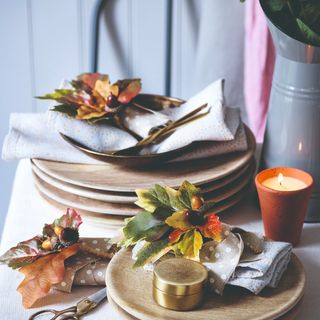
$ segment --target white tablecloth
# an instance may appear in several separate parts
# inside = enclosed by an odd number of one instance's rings
[[[32,237],[40,231],[43,224],[51,221],[62,214],[42,199],[33,186],[30,163],[26,160],[22,160],[17,169],[12,195],[1,243],[1,253],[18,242]],[[297,319],[302,320],[319,320],[320,313],[320,223],[315,224],[305,224],[300,245],[293,250],[303,262],[307,276],[307,285],[305,295]],[[0,266],[0,320],[19,320],[26,319],[38,309],[24,310],[21,304],[21,297],[15,290],[22,278],[20,273],[12,270],[5,266]],[[238,206],[224,213],[223,218],[224,222],[242,227],[254,231],[262,231],[262,226],[259,211],[254,203],[252,195]],[[70,294],[55,292],[38,303],[38,308],[49,307],[60,309],[74,304],[86,296],[96,291],[98,288],[86,287],[76,289]],[[109,304],[105,301],[98,309],[85,317],[85,319],[103,320],[120,318],[111,308]],[[107,237],[108,235],[105,231],[96,229],[87,225],[81,225],[81,236],[88,236]]]

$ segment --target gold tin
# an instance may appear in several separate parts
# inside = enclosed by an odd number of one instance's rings
[[[161,306],[170,309],[183,311],[187,310],[191,310],[198,306],[202,302],[208,275],[207,269],[199,263],[194,261],[182,258],[171,258],[158,263],[155,268],[153,274],[153,296],[155,301]]]

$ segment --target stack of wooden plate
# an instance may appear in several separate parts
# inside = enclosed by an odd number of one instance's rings
[[[123,225],[125,217],[132,216],[139,212],[139,208],[133,204],[136,200],[135,190],[139,188],[149,188],[156,183],[176,188],[185,180],[197,185],[202,189],[205,198],[217,202],[215,212],[221,212],[234,205],[240,201],[246,193],[248,186],[251,182],[255,169],[254,153],[255,149],[255,139],[249,130],[248,137],[249,146],[247,151],[233,153],[213,158],[180,163],[164,163],[156,167],[145,167],[131,168],[109,164],[93,165],[66,163],[35,159],[31,160],[36,186],[40,193],[51,203],[60,208],[72,207],[79,211],[89,222],[109,228],[118,228]]]

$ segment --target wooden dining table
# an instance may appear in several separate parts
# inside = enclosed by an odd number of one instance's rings
[[[53,207],[40,196],[34,186],[30,160],[21,160],[17,168],[9,207],[2,237],[0,249],[2,253],[22,240],[28,239],[41,232],[42,227],[44,223],[49,223],[64,213]],[[22,274],[5,266],[0,266],[0,319],[7,320],[19,320],[26,319],[35,312],[44,308],[62,309],[73,305],[80,300],[102,288],[99,287],[75,287],[70,294],[52,290],[48,296],[38,301],[33,309],[23,309],[21,301],[21,295],[15,290],[22,279]],[[299,257],[304,266],[307,278],[306,290],[303,300],[299,305],[298,312],[296,319],[303,320],[318,320],[320,316],[320,282],[319,278],[320,268],[320,223],[310,223],[304,225],[301,241],[299,245],[294,249],[294,253]],[[263,232],[263,227],[254,189],[251,191],[241,203],[221,214],[221,220],[226,223],[257,232]],[[122,319],[118,312],[105,300],[97,309],[86,315],[84,319],[104,320],[111,319]],[[105,229],[83,224],[80,230],[81,235],[85,237],[108,237],[112,235]]]

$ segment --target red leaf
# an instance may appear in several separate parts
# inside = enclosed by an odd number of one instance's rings
[[[141,90],[141,80],[139,79],[128,79],[124,80],[120,80],[118,81],[113,85],[118,85],[119,89],[118,101],[123,104],[128,104],[132,99],[138,95]]]

